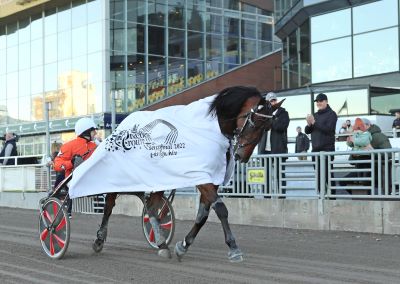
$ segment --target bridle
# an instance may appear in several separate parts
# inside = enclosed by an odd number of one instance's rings
[[[234,152],[235,152],[239,149],[245,147],[249,145],[253,145],[258,144],[258,139],[256,138],[249,142],[241,144],[238,142],[240,137],[242,137],[247,127],[254,128],[257,130],[263,127],[264,127],[264,122],[265,122],[269,119],[273,118],[273,116],[260,113],[258,112],[260,111],[265,107],[267,106],[263,105],[258,105],[252,108],[251,108],[249,112],[248,112],[243,115],[237,117],[236,119],[245,118],[245,121],[240,129],[236,128],[233,134],[233,140],[232,144],[235,150]],[[259,117],[263,120],[263,123],[260,123],[257,127],[254,120],[254,116]],[[270,103],[267,107],[271,107]]]

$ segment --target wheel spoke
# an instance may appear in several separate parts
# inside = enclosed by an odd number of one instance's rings
[[[160,223],[161,228],[170,230],[172,227],[172,221],[169,221],[169,222],[161,224]]]
[[[155,241],[155,237],[153,228],[151,228],[149,234],[149,238],[150,242],[154,242]]]
[[[54,253],[54,246],[53,235],[54,234],[50,233],[50,242],[49,240],[50,246],[50,253],[53,257]]]
[[[56,232],[57,232],[63,228],[65,227],[66,223],[66,219],[65,215],[59,224],[58,224],[56,228]]]
[[[63,240],[55,234],[53,235],[57,242],[61,249],[62,248],[63,248],[65,244],[65,241]]]
[[[46,228],[41,232],[40,237],[43,242],[47,237],[48,235],[48,231],[49,232],[47,228]]]
[[[43,210],[43,216],[47,219],[48,219],[50,223],[52,222],[52,218],[47,210]]]
[[[58,207],[56,202],[51,203],[53,204],[53,214],[55,220],[57,214],[58,208]]]

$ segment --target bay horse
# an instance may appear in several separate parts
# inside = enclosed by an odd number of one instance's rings
[[[281,102],[273,106],[267,101],[263,97],[257,89],[252,87],[237,86],[227,88],[219,92],[209,107],[208,111],[208,115],[217,118],[220,130],[223,135],[229,139],[233,155],[228,155],[229,150],[227,149],[227,159],[233,159],[245,163],[248,161],[255,147],[259,142],[264,131],[271,128],[272,118],[272,114],[281,104]],[[211,208],[215,211],[221,222],[225,238],[225,242],[229,248],[228,258],[232,262],[239,262],[243,260],[242,253],[237,244],[228,222],[228,211],[224,203],[218,195],[218,185],[209,183],[196,185],[197,188],[200,193],[200,202],[196,219],[192,228],[183,240],[176,243],[175,248],[175,253],[180,260],[194,241],[200,230],[207,220]],[[158,217],[157,210],[162,199],[164,192],[160,191],[152,192],[147,200],[145,205],[148,211],[150,221],[158,248],[158,255],[167,258],[171,258],[171,253],[164,237],[160,232],[160,221]],[[107,236],[107,229],[108,223],[118,193],[107,193],[102,222],[97,234],[97,238],[92,245],[95,252],[100,252],[102,249]]]

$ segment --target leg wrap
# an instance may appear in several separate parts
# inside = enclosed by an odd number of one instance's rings
[[[213,204],[212,207],[215,211],[217,215],[220,220],[223,219],[228,218],[228,211],[225,205],[219,197]]]
[[[195,222],[198,225],[202,226],[207,221],[209,214],[209,207],[207,208],[204,203],[200,203],[199,208]]]

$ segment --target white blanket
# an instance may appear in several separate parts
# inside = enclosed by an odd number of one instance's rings
[[[217,185],[225,183],[230,179],[233,169],[226,170],[226,152],[229,147],[229,140],[221,133],[217,119],[208,114],[209,107],[215,96],[211,96],[192,103],[186,106],[173,106],[154,111],[141,111],[133,113],[123,120],[116,130],[100,144],[91,157],[87,160],[74,171],[69,190],[70,197],[73,198],[111,192],[132,192],[139,191],[152,192],[178,188],[190,187],[200,184],[211,183]]]

